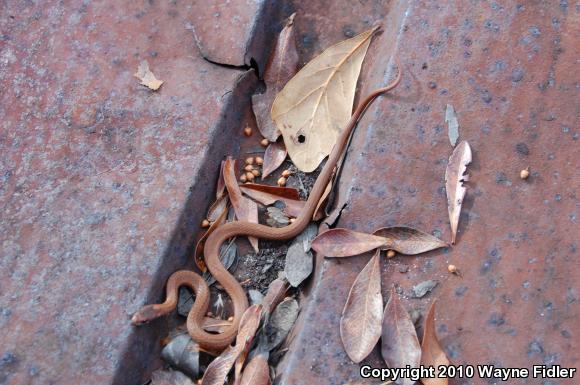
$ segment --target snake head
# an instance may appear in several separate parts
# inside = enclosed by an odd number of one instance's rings
[[[158,317],[162,315],[158,309],[153,305],[147,305],[143,307],[132,316],[131,322],[135,325],[141,325],[149,322]]]

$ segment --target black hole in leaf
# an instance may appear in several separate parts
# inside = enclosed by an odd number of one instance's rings
[[[298,137],[298,141],[299,143],[303,143],[307,140],[306,139],[304,135],[299,135]]]

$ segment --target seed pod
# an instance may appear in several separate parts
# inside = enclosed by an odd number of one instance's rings
[[[530,174],[529,167],[527,167],[527,168],[520,171],[520,177],[523,181],[524,180],[528,178]]]
[[[248,172],[244,175],[246,175],[246,179],[251,182],[252,181],[253,181],[255,177],[253,173],[249,172]]]
[[[282,177],[278,179],[277,184],[280,186],[285,186],[286,184],[286,180],[287,182],[286,178]]]
[[[251,165],[249,164],[245,166],[244,170],[247,172],[250,172],[255,168]]]
[[[391,258],[395,257],[396,253],[394,250],[388,250],[386,254],[387,258]]]
[[[260,143],[263,147],[267,147],[269,144],[270,143],[268,139],[264,138],[265,139],[262,139]]]
[[[254,158],[252,157],[248,157],[247,159],[246,157],[245,163],[248,165],[253,165],[254,161]]]
[[[259,171],[255,169],[251,171],[252,173],[255,177],[259,177],[260,175],[260,171]]]
[[[202,229],[203,228],[207,228],[209,227],[211,223],[206,219],[204,219],[201,224]]]
[[[251,136],[253,131],[251,127],[247,126],[246,128],[245,126],[244,132],[245,136],[249,137],[250,136]]]
[[[247,180],[246,174],[242,174],[239,179],[241,181],[239,182],[245,183]]]
[[[449,265],[448,266],[448,271],[453,274],[460,276],[461,276],[461,272],[460,271],[455,265],[451,264]]]
[[[262,157],[256,157],[255,160],[256,164],[259,166],[263,165],[263,163],[264,161]]]
[[[291,174],[290,170],[287,169],[283,171],[281,175],[283,176],[281,177],[288,178]]]

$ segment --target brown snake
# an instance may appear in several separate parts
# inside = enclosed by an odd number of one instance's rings
[[[166,298],[164,303],[143,306],[132,318],[133,324],[142,324],[173,311],[177,305],[178,289],[182,285],[190,287],[196,293],[196,299],[187,317],[187,329],[192,339],[205,349],[211,351],[221,351],[233,342],[236,336],[241,318],[248,306],[248,302],[245,291],[240,284],[228,271],[222,264],[219,258],[219,251],[221,246],[227,239],[238,236],[251,236],[263,239],[274,240],[287,240],[295,237],[303,231],[311,220],[324,191],[343,152],[348,145],[350,136],[357,123],[369,105],[378,96],[391,90],[397,86],[401,79],[400,66],[396,79],[386,87],[377,89],[368,95],[358,106],[345,128],[340,134],[334,147],[331,152],[327,161],[316,181],[300,216],[291,224],[282,228],[276,228],[254,223],[236,221],[225,224],[217,228],[207,239],[204,249],[205,261],[209,270],[231,298],[234,309],[233,323],[221,334],[212,334],[205,331],[201,326],[209,304],[209,287],[202,277],[193,271],[181,270],[172,274],[167,283]]]

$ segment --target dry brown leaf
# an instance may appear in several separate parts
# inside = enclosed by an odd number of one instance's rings
[[[393,289],[388,303],[385,308],[382,327],[382,346],[381,351],[383,359],[390,368],[405,368],[407,364],[412,368],[419,367],[421,359],[421,350],[414,325],[407,311],[399,299],[394,289]],[[406,377],[401,384],[405,385],[413,385],[415,382]]]
[[[381,336],[383,305],[381,290],[380,257],[380,250],[377,250],[375,254],[369,262],[358,275],[350,290],[340,321],[340,334],[346,352],[353,362],[358,363],[362,361],[371,352]]]
[[[202,378],[201,385],[223,385],[231,369],[240,353],[238,348],[230,346],[225,350],[209,364]]]
[[[207,221],[214,222],[223,215],[224,211],[227,213],[229,200],[227,195],[223,195],[215,201],[214,201],[208,210],[207,217]]]
[[[263,305],[251,305],[244,313],[240,321],[240,325],[236,339],[236,347],[239,347],[240,353],[235,362],[235,384],[237,385],[241,379],[241,372],[256,333],[260,324]]]
[[[220,165],[220,169],[216,188],[216,199],[218,199],[224,195],[225,191],[225,183],[223,175],[224,166],[225,164],[225,160],[222,160]],[[236,165],[234,162],[234,170]]]
[[[270,376],[269,369],[268,360],[266,356],[262,354],[259,354],[252,358],[245,368],[241,380],[240,385],[270,385]]]
[[[248,184],[240,186],[243,193],[251,198],[256,201],[266,206],[274,204],[277,201],[282,201],[286,207],[282,211],[289,216],[294,217],[299,216],[303,209],[306,203],[305,201],[296,200],[283,197],[269,192],[265,189],[264,191],[260,190],[247,188]],[[270,189],[275,189],[276,187],[266,186],[272,188]],[[287,189],[285,188],[277,187],[279,189]]]
[[[150,71],[148,62],[146,60],[142,60],[139,65],[137,71],[134,76],[141,80],[141,84],[155,91],[159,89],[159,88],[163,83],[163,81],[157,79],[154,74]]]
[[[267,88],[265,93],[252,96],[252,105],[258,127],[262,135],[270,141],[274,143],[279,136],[280,132],[271,118],[270,112],[274,98],[282,88],[292,77],[298,69],[299,59],[295,44],[294,29],[293,23],[295,14],[292,14],[287,20],[285,25],[278,38],[277,44],[266,67],[264,74],[264,81]]]
[[[285,160],[287,155],[287,151],[285,146],[283,142],[280,141],[269,144],[265,151],[263,162],[262,175],[262,179],[266,178],[269,175],[279,167]]]
[[[472,155],[470,145],[465,141],[461,141],[454,150],[450,158],[447,166],[445,175],[449,217],[452,233],[451,243],[455,244],[456,237],[461,208],[465,194],[466,188],[462,182],[468,181],[468,175],[464,175],[467,166],[472,160]]]
[[[288,152],[296,167],[305,172],[310,172],[316,169],[322,160],[330,153],[339,135],[351,116],[356,86],[361,67],[372,36],[376,30],[375,28],[332,46],[311,61],[296,74],[277,95],[272,106],[272,118],[281,132]]]
[[[239,187],[243,190],[254,190],[268,193],[274,196],[285,198],[293,200],[299,200],[300,198],[298,190],[294,188],[282,187],[259,184],[247,183]]]
[[[325,231],[317,236],[312,243],[312,248],[318,253],[328,257],[346,257],[360,254],[387,245],[388,240],[382,237],[353,231],[347,229],[339,228]]]
[[[313,219],[315,221],[317,221],[321,219],[326,215],[325,210],[328,198],[333,186],[333,181],[331,180],[327,185],[324,192],[319,201],[314,212]]]
[[[207,271],[207,267],[204,260],[204,254],[203,254],[205,243],[210,234],[218,227],[222,225],[225,221],[227,217],[228,210],[224,210],[216,220],[212,222],[209,228],[199,240],[196,245],[194,259],[197,266],[203,274]]]
[[[439,248],[448,246],[448,244],[437,238],[429,234],[410,227],[400,226],[394,226],[396,227],[381,228],[375,231],[372,235],[380,236],[386,238],[390,241],[383,249],[391,249],[402,254],[411,255],[415,255]]]
[[[238,220],[253,223],[258,223],[258,208],[255,202],[243,196],[235,176],[234,166],[234,162],[232,158],[228,157],[224,165],[224,179],[227,191]],[[248,237],[250,243],[256,252],[259,252],[258,243],[258,239],[254,237]]]
[[[223,385],[235,362],[238,367],[237,360],[241,357],[245,357],[257,330],[260,322],[260,317],[262,309],[262,305],[252,305],[244,313],[240,322],[239,330],[236,339],[236,344],[227,348],[215,359],[209,364],[202,379],[202,385]]]
[[[436,301],[434,301],[431,306],[425,319],[424,326],[424,331],[422,341],[422,348],[421,365],[426,366],[433,366],[436,370],[437,374],[439,366],[449,366],[450,362],[439,342],[439,341],[436,335],[435,320],[435,307]],[[448,385],[448,378],[444,378],[422,378],[421,381],[424,385]]]
[[[263,309],[264,313],[269,314],[284,298],[290,286],[288,281],[285,279],[278,278],[273,281],[269,284],[268,290],[265,296],[262,301]]]

